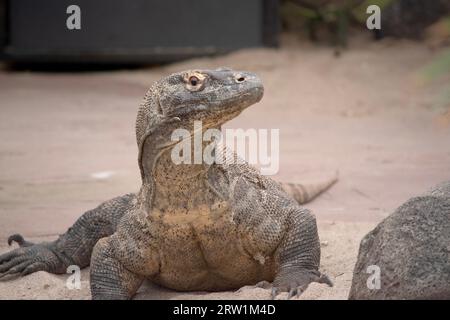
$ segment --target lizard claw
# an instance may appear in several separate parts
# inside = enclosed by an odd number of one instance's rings
[[[316,282],[321,283],[327,284],[329,287],[333,287],[334,284],[333,283],[326,274],[321,274],[319,278],[316,281]]]
[[[10,236],[9,236],[7,240],[8,245],[11,246],[12,242],[14,242],[18,243],[20,247],[28,247],[34,245],[34,243],[29,242],[24,239],[22,235],[18,234],[14,234]]]
[[[291,288],[287,296],[287,300],[288,300],[295,296],[298,298],[303,292],[307,289],[308,285],[302,285],[304,286],[300,286]]]
[[[256,289],[254,288],[270,289],[270,295],[272,300],[275,300],[280,293],[287,292],[287,300],[288,300],[294,297],[298,297],[307,289],[308,285],[312,282],[322,283],[326,284],[332,288],[333,284],[327,275],[322,274],[317,271],[306,272],[302,270],[303,271],[293,271],[289,272],[287,276],[278,275],[273,284],[267,281],[261,281],[254,285],[245,286],[236,291],[236,293],[239,293],[246,289]]]
[[[293,288],[291,288],[288,294],[287,299],[288,300],[293,297],[298,295],[299,291],[299,288],[297,287]]]
[[[20,247],[0,255],[0,281],[7,280],[19,276],[23,276],[38,271],[50,271],[56,273],[63,273],[65,270],[62,262],[51,249],[48,244],[33,244],[24,240],[21,235],[13,235],[8,238],[8,243],[12,244],[13,241],[18,243]]]
[[[271,299],[274,300],[275,300],[275,299],[279,292],[279,289],[276,287],[272,287],[271,294]]]
[[[305,271],[292,271],[278,275],[274,281],[271,293],[271,298],[274,299],[282,292],[287,292],[287,300],[288,300],[294,297],[299,297],[308,287],[311,282],[324,283],[331,287],[333,286],[333,284],[326,274],[322,274],[317,271]]]

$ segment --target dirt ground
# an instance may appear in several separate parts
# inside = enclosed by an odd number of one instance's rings
[[[408,198],[423,192],[436,183],[450,178],[450,106],[445,97],[448,92],[448,79],[425,82],[421,71],[440,53],[420,43],[383,41],[379,42],[357,41],[337,59],[330,48],[301,45],[288,38],[280,49],[258,49],[244,50],[220,57],[197,59],[155,68],[75,73],[55,72],[0,71],[0,252],[8,250],[6,239],[8,235],[19,232],[33,240],[39,241],[53,239],[63,232],[85,211],[114,196],[138,190],[140,182],[134,131],[134,123],[137,107],[149,85],[163,75],[184,69],[226,66],[255,72],[262,77],[265,87],[265,97],[228,124],[228,128],[280,128],[280,172],[275,178],[279,180],[300,182],[321,180],[339,171],[340,180],[333,188],[307,206],[317,215],[322,246],[322,268],[336,284],[333,288],[313,283],[303,295],[301,299],[346,299],[360,239],[374,226]],[[81,290],[68,290],[65,285],[68,275],[56,276],[41,272],[16,280],[0,283],[0,298],[65,299],[89,299],[88,270],[83,270]],[[145,284],[136,299],[267,299],[270,293],[262,289],[245,289],[238,292],[198,293],[180,293]]]

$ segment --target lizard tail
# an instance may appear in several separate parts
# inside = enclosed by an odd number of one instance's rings
[[[314,184],[307,184],[285,183],[281,183],[283,190],[290,195],[300,204],[304,204],[312,200],[319,195],[330,188],[334,184],[338,181],[338,175],[337,173],[333,178],[326,181]]]

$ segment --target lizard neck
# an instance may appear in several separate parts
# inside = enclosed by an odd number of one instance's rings
[[[169,209],[187,210],[194,208],[206,201],[205,197],[208,193],[206,182],[209,165],[203,164],[175,164],[171,157],[171,148],[162,153],[157,161],[153,175],[154,194],[152,207],[161,211],[165,211]]]
[[[211,166],[202,161],[202,164],[188,164],[184,163],[176,164],[172,158],[172,151],[174,144],[161,147],[162,143],[152,143],[156,140],[149,140],[145,146],[142,161],[142,167],[144,168],[145,176],[140,193],[141,204],[145,207],[146,211],[150,212],[155,209],[161,212],[166,212],[175,210],[178,212],[186,211],[187,214],[191,209],[210,202],[210,193],[206,182],[208,173]],[[194,162],[194,151],[192,147],[191,152],[191,158]],[[211,143],[203,141],[203,149]]]

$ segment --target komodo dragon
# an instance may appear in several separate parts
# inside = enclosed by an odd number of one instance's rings
[[[135,294],[144,279],[171,289],[182,291],[202,290],[211,291],[236,289],[249,284],[271,289],[272,299],[282,292],[288,292],[288,298],[301,293],[312,281],[332,285],[327,276],[319,273],[320,247],[315,217],[295,201],[294,196],[301,202],[307,201],[331,185],[335,179],[311,190],[305,188],[295,189],[291,184],[286,188],[295,193],[293,198],[278,184],[244,162],[236,164],[174,164],[171,158],[171,150],[174,145],[170,135],[175,129],[186,128],[193,134],[193,121],[202,121],[203,129],[216,128],[238,115],[249,106],[260,101],[264,90],[261,80],[255,74],[222,68],[216,70],[188,71],[173,74],[157,82],[149,89],[139,109],[136,122],[136,135],[139,151],[138,160],[143,184],[139,192],[114,198],[83,214],[68,231],[54,241],[35,244],[26,241],[18,233],[8,238],[8,243],[17,242],[21,247],[0,256],[0,277],[7,278],[26,275],[41,270],[58,274],[65,273],[68,266],[77,265],[82,268],[91,265],[90,274],[92,299],[129,299]]]

